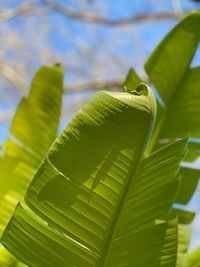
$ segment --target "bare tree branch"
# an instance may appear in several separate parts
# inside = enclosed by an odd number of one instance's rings
[[[102,89],[104,89],[112,91],[121,87],[122,82],[120,81],[113,81],[97,80],[93,80],[91,81],[84,82],[80,83],[77,83],[65,86],[65,91],[68,92],[75,92],[87,90]]]
[[[55,11],[66,17],[76,20],[88,23],[100,24],[108,26],[126,26],[134,24],[141,21],[155,21],[167,19],[172,19],[176,18],[179,19],[184,17],[189,13],[187,12],[178,11],[174,12],[165,12],[157,14],[141,14],[133,17],[121,19],[112,19],[105,17],[87,13],[76,12],[72,10],[65,5],[62,5],[50,0],[43,0],[44,5],[46,5],[46,8],[37,5],[29,4],[22,4],[16,8],[3,11],[0,11],[0,22],[6,21],[20,16],[34,15],[43,16],[48,15]]]
[[[68,92],[77,92],[87,90],[93,90],[98,89],[112,91],[122,88],[123,80],[124,79],[118,80],[106,80],[100,79],[98,80],[92,80],[84,82],[69,84],[64,86],[65,91]],[[144,76],[140,76],[142,81],[146,83],[148,83],[150,82],[149,78],[145,75]]]
[[[37,5],[29,4],[22,4],[17,7],[13,9],[11,9],[0,11],[0,22],[2,22],[7,21],[16,17],[31,15],[35,16],[36,15],[47,15],[49,14],[49,10],[44,9],[44,8]]]
[[[13,117],[13,112],[15,111],[9,110],[5,110],[7,111],[0,110],[0,123],[6,122],[7,121]],[[1,146],[0,149],[1,151]]]
[[[58,12],[63,15],[72,19],[77,20],[84,22],[90,23],[101,24],[109,26],[126,26],[142,21],[155,21],[164,19],[168,19],[177,18],[179,19],[186,16],[189,13],[185,12],[176,12],[172,13],[170,12],[166,12],[158,14],[152,14],[154,15],[148,14],[141,14],[133,17],[122,19],[112,19],[87,13],[82,13],[76,12],[72,10],[65,5],[58,4],[51,0],[43,0],[44,3],[51,9]]]
[[[22,79],[21,80],[19,74],[10,66],[6,64],[2,63],[0,65],[0,76],[2,76],[12,83],[16,88],[21,90],[25,92],[26,92],[28,87],[27,84],[26,85]]]
[[[180,0],[171,0],[171,2],[175,12],[181,12],[182,14],[183,10]]]

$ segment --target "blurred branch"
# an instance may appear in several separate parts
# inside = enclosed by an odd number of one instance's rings
[[[0,76],[2,76],[12,83],[16,88],[22,90],[22,91],[26,91],[28,87],[24,82],[23,80],[19,78],[19,74],[10,66],[6,64],[2,63],[0,65]]]
[[[7,121],[12,118],[13,114],[14,111],[12,110],[5,110],[7,111],[0,110],[0,123],[2,123],[6,121]],[[0,149],[1,151],[1,146]]]
[[[37,5],[29,4],[22,4],[17,7],[13,9],[3,10],[5,11],[0,11],[0,22],[2,22],[7,21],[16,17],[30,15],[48,15],[49,13],[50,12],[44,9],[44,8]]]
[[[101,24],[109,26],[126,26],[142,21],[154,21],[163,19],[178,18],[178,19],[183,17],[187,15],[189,13],[185,12],[176,12],[172,13],[170,12],[166,12],[158,14],[152,14],[154,15],[148,14],[141,14],[133,17],[122,19],[112,19],[100,16],[99,16],[84,12],[85,13],[76,12],[72,10],[65,5],[62,5],[50,0],[43,0],[43,3],[53,10],[58,12],[63,15],[72,19],[77,20],[84,22],[90,23]]]
[[[3,11],[0,11],[0,22],[6,21],[20,16],[35,15],[48,15],[53,12],[57,12],[64,16],[65,16],[74,20],[83,21],[81,22],[100,24],[108,26],[127,26],[142,21],[154,21],[166,19],[180,18],[184,17],[189,13],[180,11],[172,12],[166,12],[155,14],[141,14],[133,17],[121,19],[113,19],[84,12],[78,12],[74,11],[66,6],[67,5],[62,5],[50,0],[43,0],[43,6],[32,4],[24,4],[20,5],[16,8]]]
[[[182,14],[183,10],[180,0],[171,0],[171,2],[175,12],[181,12]]]
[[[68,92],[84,91],[85,90],[104,89],[112,91],[113,90],[120,88],[122,83],[121,81],[112,81],[98,80],[94,80],[92,81],[85,82],[79,83],[77,83],[65,86],[65,91]]]

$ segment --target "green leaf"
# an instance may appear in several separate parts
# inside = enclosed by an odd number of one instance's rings
[[[173,140],[187,136],[193,137],[193,143],[192,148],[189,144],[189,153],[185,160],[195,160],[199,155],[199,144],[200,132],[199,128],[200,122],[200,116],[198,115],[200,111],[200,93],[199,89],[200,83],[200,67],[195,68],[191,68],[190,65],[192,61],[199,43],[200,39],[199,24],[200,26],[200,12],[194,12],[179,23],[163,40],[158,46],[145,64],[145,68],[151,80],[154,84],[164,104],[160,106],[158,113],[158,117],[152,139],[149,148],[151,150],[159,147]],[[181,175],[183,176],[181,188],[177,201],[177,202],[186,204],[190,199],[193,194],[197,184],[199,176],[197,171],[183,168]]]
[[[160,109],[159,120],[155,129],[154,136],[154,145],[161,139],[173,139],[179,137],[184,137],[189,134],[191,138],[200,136],[198,124],[199,120],[198,121],[199,116],[197,116],[200,104],[198,99],[199,93],[198,87],[199,81],[199,68],[190,69],[190,66],[200,40],[199,24],[200,24],[200,12],[195,12],[190,15],[180,22],[163,40],[158,46],[145,64],[145,68],[149,76],[151,81],[155,84],[156,88],[164,103],[164,108]]]
[[[187,252],[190,242],[192,231],[191,227],[186,226],[181,224],[179,224],[179,229],[178,227],[179,233],[179,241],[178,250],[180,253],[184,253]]]
[[[131,68],[128,73],[123,83],[122,84],[122,85],[124,89],[124,91],[130,91],[135,90],[142,81],[133,68]]]
[[[177,95],[177,91],[181,84],[184,84],[184,78],[189,70],[190,64],[192,60],[200,40],[199,24],[200,24],[200,12],[194,12],[179,23],[161,42],[158,46],[145,64],[145,68],[152,82],[154,83],[159,94],[162,98],[166,106],[171,103],[175,95]]]
[[[198,138],[189,138],[188,142],[188,146],[189,150],[185,158],[185,161],[190,162],[194,162],[198,158],[200,151],[200,139]]]
[[[185,226],[186,225],[179,224],[178,231],[179,234],[178,235],[179,240],[178,241],[178,252],[177,263],[176,267],[193,267],[189,264],[188,257],[188,253],[187,253],[191,238],[192,231],[191,227]]]
[[[176,267],[199,267],[200,265],[200,248],[198,245],[198,247],[193,250],[194,251],[184,253],[180,253],[178,256],[178,260],[177,265]],[[186,235],[185,232],[184,235]]]
[[[17,260],[12,254],[8,252],[5,248],[1,247],[0,250],[0,266],[5,267],[24,267],[27,266]]]
[[[188,224],[192,223],[193,220],[195,216],[195,213],[190,211],[183,210],[181,209],[173,208],[173,214],[177,216],[178,218],[178,222],[182,224]]]
[[[100,92],[89,101],[76,115],[50,149],[47,156],[40,166],[31,183],[25,197],[25,201],[34,213],[25,207],[18,206],[2,237],[4,246],[23,261],[31,266],[83,266],[87,267],[92,266],[142,266],[156,267],[161,266],[175,266],[177,245],[176,223],[163,220],[163,216],[167,215],[176,197],[179,183],[178,173],[180,160],[184,157],[187,140],[182,140],[172,144],[144,158],[144,148],[152,126],[155,109],[155,99],[148,87],[148,96],[126,93],[120,93]]]
[[[22,199],[27,188],[42,159],[47,152],[51,144],[56,137],[59,121],[61,109],[61,103],[63,91],[63,73],[61,68],[58,64],[52,67],[45,66],[40,69],[36,74],[32,82],[30,92],[28,96],[23,98],[19,104],[10,128],[11,137],[5,142],[2,155],[0,158],[0,233],[7,223],[18,201]]]
[[[200,265],[200,247],[197,247],[197,248],[192,251],[193,252],[188,253],[187,258],[190,265],[189,266],[199,267]]]
[[[180,173],[181,179],[181,183],[179,192],[177,197],[176,202],[182,204],[187,204],[193,195],[194,192],[197,186],[200,176],[200,170],[198,169],[189,168],[185,167],[181,167]]]
[[[177,256],[178,242],[177,244],[178,235],[177,218],[174,218],[172,214],[170,214],[168,219],[166,225],[165,237],[163,241],[162,251],[160,259],[160,265],[158,266],[167,267],[172,267],[176,266]],[[145,266],[148,266],[148,262],[147,261]]]
[[[177,87],[175,95],[173,96],[173,100],[170,105],[170,108],[168,109],[168,113],[165,119],[165,127],[163,127],[160,138],[164,138],[185,137],[187,134],[191,137],[200,138],[200,127],[199,129],[200,121],[200,89],[199,91],[200,83],[200,67],[195,67],[197,68],[188,69],[182,78],[182,83]]]

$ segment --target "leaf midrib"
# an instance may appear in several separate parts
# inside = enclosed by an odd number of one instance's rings
[[[113,216],[112,222],[110,228],[110,230],[105,243],[101,256],[99,262],[97,266],[102,267],[103,267],[106,261],[107,256],[110,249],[110,247],[112,243],[113,237],[122,209],[125,203],[126,197],[127,197],[131,182],[132,182],[132,179],[131,179],[134,175],[141,157],[143,155],[142,151],[143,151],[145,146],[145,141],[141,150],[141,151],[138,152],[138,155],[140,155],[136,160],[136,162],[132,168],[129,175],[127,179],[127,182],[122,193],[122,195],[117,208],[116,209],[115,213]],[[147,137],[145,138],[148,138],[148,134]],[[151,125],[148,126],[151,127]]]

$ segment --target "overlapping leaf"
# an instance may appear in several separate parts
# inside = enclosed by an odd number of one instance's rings
[[[56,137],[60,114],[63,89],[63,74],[60,66],[58,65],[52,67],[44,66],[37,72],[32,82],[29,95],[21,100],[11,125],[11,136],[5,143],[2,150],[3,151],[2,156],[0,159],[0,233],[8,221],[16,205],[20,199],[23,199],[23,196],[41,160],[47,152],[52,142]]]
[[[178,24],[163,40],[158,46],[148,60],[145,66],[145,68],[151,80],[155,85],[157,90],[163,101],[164,105],[160,107],[157,122],[151,144],[151,149],[159,146],[164,142],[187,136],[193,137],[192,143],[189,147],[188,159],[184,159],[189,161],[194,160],[199,156],[199,142],[198,138],[200,138],[200,116],[198,115],[200,111],[200,93],[199,89],[200,83],[200,67],[192,68],[190,66],[200,41],[200,33],[199,29],[200,21],[200,12],[194,12]],[[200,176],[200,172],[196,170],[191,169],[188,172],[188,177],[186,177],[187,170],[183,169],[182,189],[178,198],[177,201],[181,203],[187,203],[194,192],[195,186]],[[190,185],[190,191],[184,190]]]
[[[186,140],[175,143],[143,159],[143,152],[150,130],[155,110],[155,100],[150,90],[146,88],[148,95],[130,93],[113,93],[103,92],[99,93],[86,104],[77,114],[52,146],[46,158],[41,165],[34,178],[29,188],[25,198],[28,205],[34,212],[19,205],[2,238],[4,245],[24,262],[32,266],[113,266],[117,263],[121,266],[175,266],[177,243],[176,222],[170,223],[162,219],[169,211],[172,204],[175,199],[179,182],[178,175],[179,164],[185,153]]]

